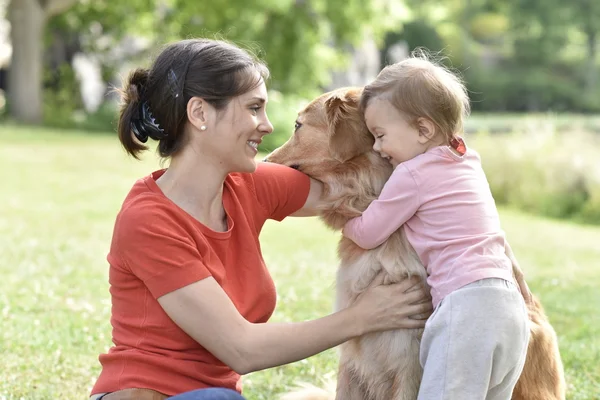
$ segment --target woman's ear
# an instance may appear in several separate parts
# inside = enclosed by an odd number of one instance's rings
[[[418,142],[422,144],[425,144],[432,139],[433,139],[436,133],[436,128],[432,121],[426,118],[417,118],[417,127],[419,134]]]
[[[205,102],[202,98],[198,97],[193,97],[188,101],[186,109],[189,122],[196,128],[199,130],[206,130],[207,119],[207,115],[210,111],[209,109],[210,105]]]

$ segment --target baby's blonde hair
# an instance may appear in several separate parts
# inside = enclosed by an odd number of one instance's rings
[[[417,49],[412,53],[411,57],[399,62],[385,67],[378,75],[375,80],[365,87],[361,97],[360,108],[363,115],[370,101],[376,98],[388,100],[394,107],[408,118],[411,124],[416,127],[418,118],[425,118],[431,121],[436,127],[436,131],[442,134],[448,145],[455,136],[462,134],[464,121],[470,111],[469,99],[466,88],[459,77],[441,64],[431,60],[427,52],[421,49]]]

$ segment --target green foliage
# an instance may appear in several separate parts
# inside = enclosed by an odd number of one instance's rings
[[[499,41],[507,34],[509,23],[507,16],[500,13],[483,12],[473,17],[469,27],[469,31],[473,38],[478,41],[484,43],[494,43]]]
[[[215,3],[184,0],[167,0],[160,3],[135,0],[125,2],[114,0],[79,1],[68,11],[50,20],[48,25],[63,32],[79,35],[83,50],[96,53],[103,64],[103,74],[108,76],[124,61],[115,56],[114,48],[129,35],[144,39],[153,44],[139,54],[128,57],[131,64],[146,65],[151,57],[165,42],[190,37],[206,37],[231,41],[264,59],[271,70],[270,89],[296,97],[312,98],[330,81],[331,70],[341,68],[347,60],[347,56],[353,45],[360,44],[365,34],[370,33],[377,39],[382,37],[386,28],[397,20],[387,12],[391,2],[382,0],[365,3],[359,0],[264,0],[253,2],[230,0]],[[55,110],[58,103],[50,102],[46,113],[53,116],[50,125],[57,126],[57,122],[72,120],[69,116],[76,108],[60,106],[60,110]],[[272,147],[281,142],[279,134],[285,111],[280,111],[275,115],[276,134],[267,139],[264,147]],[[101,121],[94,116],[81,115],[80,119]],[[286,115],[287,124],[293,124],[295,117],[290,120]],[[69,81],[64,86],[71,88]],[[103,129],[111,128],[107,123]]]
[[[386,56],[391,46],[400,42],[406,42],[407,46],[412,49],[419,47],[423,47],[432,52],[437,52],[443,50],[445,44],[434,26],[424,20],[419,19],[407,22],[403,26],[401,31],[394,31],[388,32],[385,38],[383,47],[381,51],[381,64],[386,65],[390,63]]]
[[[73,69],[67,64],[63,64],[54,71],[47,71],[46,74],[44,96],[44,124],[49,126],[65,128],[71,126],[74,122],[74,115],[77,110],[81,109],[82,103],[77,80]]]
[[[530,0],[526,1],[516,0],[508,0],[508,13],[511,24],[511,35],[514,42],[513,52],[516,63],[523,66],[535,66],[550,65],[557,60],[557,55],[567,42],[567,37],[564,33],[571,23],[563,17],[569,3],[559,0]]]
[[[406,1],[413,13],[413,20],[387,34],[388,39],[406,39],[410,50],[421,45],[434,51],[441,49],[462,72],[473,99],[473,111],[563,111],[600,112],[600,101],[597,95],[600,82],[600,72],[597,55],[600,37],[600,3],[592,0],[579,0],[572,2],[556,0],[506,0],[476,0],[414,1]],[[418,34],[410,35],[406,29],[421,25]]]
[[[551,111],[555,112],[578,111],[591,112],[600,110],[600,101],[588,101],[582,96],[581,83],[583,78],[573,66],[553,67],[532,67],[528,68],[515,65],[507,65],[501,64],[496,67],[485,68],[477,64],[473,64],[463,72],[468,86],[474,111],[515,111],[522,112]]]
[[[493,135],[482,133],[470,137],[469,142],[480,153],[493,195],[498,204],[504,204],[533,213],[558,218],[570,218],[589,223],[600,223],[600,164],[598,157],[600,150],[600,136],[577,130],[558,134],[552,119],[532,119],[525,130],[517,133],[497,134]]]
[[[474,111],[534,111],[538,110],[600,112],[600,98],[597,94],[600,76],[596,54],[600,35],[600,3],[590,0],[563,2],[556,0],[468,0],[423,1],[405,0],[401,4],[391,0],[261,0],[253,2],[226,0],[216,3],[185,0],[165,0],[160,2],[103,0],[85,0],[50,21],[51,26],[79,35],[84,50],[100,52],[105,75],[111,74],[116,69],[115,45],[129,35],[147,40],[150,45],[148,49],[130,59],[131,64],[145,64],[163,43],[187,37],[209,37],[230,40],[255,53],[266,61],[272,72],[269,88],[285,94],[312,99],[330,82],[331,71],[341,69],[348,61],[348,52],[363,39],[366,33],[372,34],[380,46],[383,65],[388,62],[385,55],[390,46],[398,41],[405,41],[410,49],[424,47],[449,56],[449,64],[462,70],[472,95]]]
[[[59,18],[63,26],[83,34],[90,49],[107,51],[125,34],[134,34],[160,46],[163,42],[190,37],[205,37],[229,40],[255,53],[266,61],[272,72],[271,88],[286,93],[292,93],[303,96],[314,96],[330,79],[330,70],[342,66],[351,47],[360,43],[367,32],[380,39],[388,26],[396,21],[387,12],[386,8],[391,2],[384,0],[365,2],[361,0],[264,0],[249,2],[242,0],[227,0],[216,3],[185,0],[167,0],[158,4],[141,0],[122,2],[115,0],[83,1]]]
[[[76,78],[73,69],[67,64],[63,64],[53,72],[47,71],[46,75],[44,93],[44,125],[49,127],[65,129],[75,129],[86,130],[92,132],[105,132],[108,130],[116,130],[116,120],[117,112],[116,105],[112,102],[107,101],[103,102],[97,110],[93,112],[85,112],[82,99],[79,93],[79,82]]]
[[[78,2],[66,12],[54,17],[49,21],[49,25],[54,26],[65,31],[79,33],[88,49],[96,51],[109,50],[111,45],[128,33],[134,32],[139,33],[141,37],[148,37],[155,38],[163,33],[163,27],[160,23],[160,13],[155,10],[156,2],[143,0],[130,0],[126,1],[108,0],[83,0]]]
[[[404,1],[400,4],[392,0],[262,0],[251,2],[240,0],[225,0],[218,3],[177,0],[150,1],[82,0],[66,12],[48,20],[47,33],[60,32],[67,39],[74,39],[83,51],[96,53],[102,64],[104,78],[108,81],[125,61],[130,65],[145,65],[165,42],[188,37],[210,37],[231,40],[255,53],[266,61],[273,73],[268,88],[288,96],[311,99],[330,82],[331,71],[342,69],[348,61],[348,52],[368,34],[372,34],[381,48],[381,64],[387,64],[386,53],[390,46],[399,41],[406,42],[410,50],[420,46],[448,56],[448,65],[461,70],[471,95],[473,111],[495,111],[524,112],[539,111],[600,113],[598,52],[600,36],[600,2],[589,0],[562,1],[558,0],[484,0]],[[62,67],[55,72],[52,88],[46,86],[45,123],[54,126],[89,126],[81,123],[91,121],[90,127],[108,129],[115,124],[105,111],[111,109],[109,104],[93,116],[81,112],[78,90],[71,73]],[[265,143],[265,149],[281,143],[283,137],[279,125],[287,124],[291,110],[273,107],[276,131]],[[115,48],[131,37],[146,40],[149,46],[137,54],[121,55]],[[46,34],[47,47],[53,35]]]
[[[346,60],[345,56],[352,45],[358,45],[366,33],[371,32],[377,38],[382,36],[386,27],[393,21],[385,12],[384,1],[365,2],[361,0],[297,0],[293,1],[269,0],[248,3],[242,0],[230,0],[214,8],[207,7],[198,15],[196,3],[184,0],[173,0],[173,8],[178,11],[170,14],[171,26],[181,28],[175,35],[180,37],[213,35],[215,32],[224,38],[240,44],[255,47],[260,56],[264,58],[272,71],[271,87],[278,91],[309,97],[315,95],[321,87],[329,83],[331,69],[340,67]],[[185,23],[173,23],[184,18]],[[188,16],[196,16],[192,23]]]

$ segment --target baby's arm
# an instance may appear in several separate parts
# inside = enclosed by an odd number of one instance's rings
[[[360,217],[353,218],[346,224],[343,230],[343,235],[353,240],[356,244],[365,249],[372,249],[382,244],[394,232],[414,215],[420,204],[418,187],[412,174],[405,166],[399,165],[386,183],[378,199],[372,202]]]

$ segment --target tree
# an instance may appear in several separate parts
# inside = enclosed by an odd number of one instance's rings
[[[587,58],[585,80],[585,93],[591,98],[597,96],[596,91],[598,76],[597,59],[600,31],[600,3],[596,0],[579,0],[568,3],[574,16],[573,20],[586,37],[586,50]]]
[[[59,23],[80,35],[88,36],[84,42],[94,41],[100,25],[102,41],[108,38],[116,42],[125,34],[145,37],[157,46],[169,40],[195,36],[222,37],[253,50],[266,60],[272,72],[271,87],[284,92],[291,92],[309,96],[328,83],[330,69],[343,65],[345,54],[343,50],[361,42],[367,30],[380,40],[388,27],[397,21],[393,18],[394,0],[377,0],[365,2],[361,0],[264,0],[248,2],[244,0],[199,1],[195,0],[97,0],[89,1],[67,0],[10,0],[9,19],[13,27],[11,36],[14,50],[9,87],[9,96],[12,115],[19,121],[38,122],[42,119],[42,57],[44,28],[49,18],[58,15]]]
[[[49,17],[64,12],[78,0],[10,0],[8,8],[8,19],[11,25],[12,58],[8,75],[8,97],[12,116],[19,121],[31,123],[39,123],[42,119],[42,108],[43,52],[43,36],[45,24]]]
[[[83,1],[60,18],[68,19],[77,32],[87,32],[85,24],[100,23],[104,40],[108,35],[117,41],[125,34],[144,37],[157,46],[171,40],[192,37],[220,38],[232,41],[254,52],[266,61],[271,71],[270,87],[277,90],[309,96],[328,83],[331,69],[343,65],[347,48],[360,43],[367,31],[381,41],[384,31],[397,22],[392,9],[397,2],[393,0],[375,0],[366,2],[362,0],[262,0],[249,2],[245,0],[221,0],[217,2],[205,0],[157,0],[153,1],[139,0],[120,1],[114,0]]]

